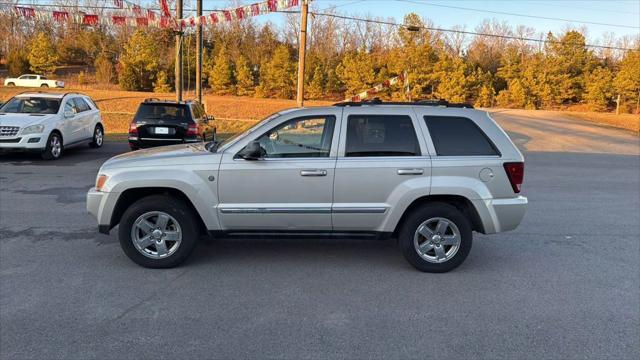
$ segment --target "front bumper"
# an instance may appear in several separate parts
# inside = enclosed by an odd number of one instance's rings
[[[43,132],[38,134],[31,134],[23,136],[8,137],[4,137],[0,138],[0,151],[39,151],[43,150],[46,146],[47,136]]]
[[[518,196],[514,198],[498,199],[478,200],[472,201],[482,222],[485,234],[489,234],[513,230],[519,225],[524,217],[528,203],[528,199],[523,196]]]
[[[87,212],[97,219],[98,223],[98,228],[100,233],[108,234],[111,227],[111,218],[116,201],[119,194],[113,192],[109,193],[95,190],[95,188],[91,188],[87,194]]]

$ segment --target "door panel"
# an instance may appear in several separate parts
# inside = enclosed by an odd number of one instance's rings
[[[226,230],[305,230],[328,231],[332,229],[331,210],[338,138],[339,109],[326,112],[322,114],[288,118],[285,114],[269,125],[225,151],[220,167],[218,187],[219,198],[218,211],[221,226]],[[235,155],[251,141],[258,141],[266,152],[265,158],[258,160],[244,160]]]
[[[391,208],[404,192],[418,190],[428,194],[430,186],[431,165],[424,139],[413,112],[409,109],[403,114],[396,111],[387,115],[381,114],[385,109],[379,107],[371,109],[363,108],[350,110],[343,120],[342,131],[345,135],[341,140],[336,167],[332,221],[334,230],[380,231],[385,219],[393,209]]]

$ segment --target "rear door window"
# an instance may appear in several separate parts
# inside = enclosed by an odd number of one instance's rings
[[[411,117],[402,115],[352,115],[348,117],[347,127],[345,157],[378,157],[401,156],[421,156],[419,144]]]
[[[189,109],[188,105],[178,104],[152,104],[142,103],[140,106],[135,116],[135,121],[154,120],[162,120],[167,123],[176,123],[189,122],[190,118]]]
[[[470,119],[465,117],[441,116],[425,116],[424,119],[428,128],[438,156],[496,156],[500,154],[495,146],[477,124]]]

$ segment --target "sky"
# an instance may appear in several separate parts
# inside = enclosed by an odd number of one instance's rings
[[[479,0],[323,0],[312,0],[312,6],[320,10],[335,7],[338,12],[353,15],[370,15],[376,17],[393,17],[400,22],[406,13],[414,12],[425,18],[431,19],[436,26],[450,28],[457,25],[466,26],[466,30],[473,30],[484,19],[495,19],[507,22],[512,25],[524,25],[534,28],[538,32],[563,32],[568,26],[577,27],[586,27],[589,38],[598,39],[605,33],[613,33],[618,37],[626,35],[638,35],[640,31],[640,0]],[[258,1],[203,0],[205,9],[226,8],[235,3],[246,4]],[[534,18],[486,12],[485,11],[503,12],[533,16],[549,17],[610,24],[619,26],[602,25]],[[271,21],[278,24],[282,21],[282,14],[273,14],[262,17],[261,21]],[[436,5],[441,5],[483,10],[477,11],[441,7]],[[196,0],[190,0],[194,5]]]

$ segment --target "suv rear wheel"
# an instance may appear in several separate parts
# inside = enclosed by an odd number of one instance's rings
[[[472,246],[472,230],[468,219],[454,206],[444,203],[430,203],[419,208],[412,212],[404,222],[399,232],[399,242],[404,256],[408,262],[420,271],[438,273],[450,271],[460,265],[466,258]]]
[[[181,200],[176,198],[164,195],[153,195],[137,201],[126,210],[122,217],[119,228],[119,242],[126,255],[132,260],[143,267],[154,268],[169,268],[174,267],[184,262],[194,249],[199,237],[198,224],[195,219],[198,214],[194,214],[190,207]]]
[[[90,147],[95,148],[99,148],[103,145],[104,135],[103,128],[98,123],[95,128],[92,140],[89,144]]]

